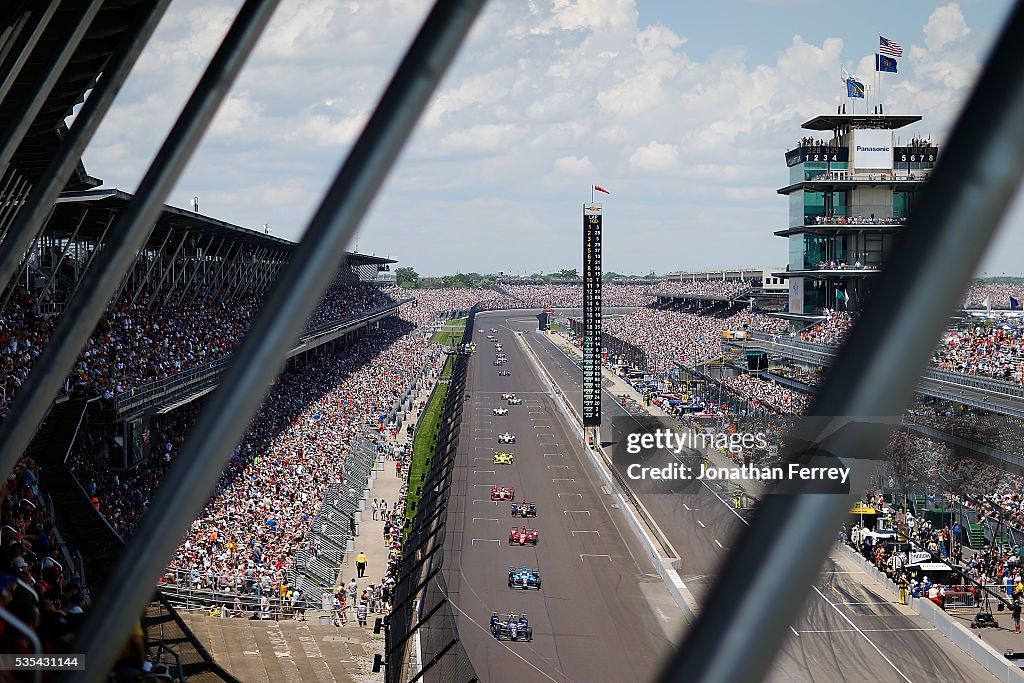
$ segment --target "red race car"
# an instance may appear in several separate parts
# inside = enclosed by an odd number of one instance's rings
[[[535,529],[523,527],[524,528],[511,528],[508,540],[509,545],[517,544],[522,545],[530,544],[535,545],[539,542],[539,531]]]
[[[497,501],[506,500],[511,501],[515,499],[515,488],[500,486],[492,486],[491,493],[491,501]]]

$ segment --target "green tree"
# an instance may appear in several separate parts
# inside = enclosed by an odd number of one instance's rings
[[[406,288],[416,287],[419,279],[418,273],[412,267],[398,267],[395,271],[396,284],[401,287],[408,287]]]

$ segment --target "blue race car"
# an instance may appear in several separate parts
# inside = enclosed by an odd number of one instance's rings
[[[526,590],[532,588],[537,589],[541,589],[541,574],[538,568],[531,569],[525,566],[520,568],[513,567],[509,567],[508,578],[508,588],[519,588]]]
[[[509,613],[503,620],[503,615],[493,611],[491,618],[490,627],[492,635],[498,640],[507,639],[515,641],[523,640],[528,641],[532,641],[532,629],[529,625],[526,613],[519,614]]]

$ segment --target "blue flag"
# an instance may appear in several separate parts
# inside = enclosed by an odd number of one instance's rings
[[[848,97],[853,98],[865,98],[865,87],[863,83],[853,79],[852,77],[846,80],[848,88]]]
[[[1010,310],[1017,310],[1021,309],[1020,301],[1016,299],[1012,296],[1010,296]]]
[[[893,58],[884,55],[876,54],[876,71],[881,72],[886,72],[897,73],[897,60]]]

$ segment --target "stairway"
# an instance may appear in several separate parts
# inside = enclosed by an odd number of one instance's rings
[[[59,532],[71,548],[76,548],[83,558],[86,585],[94,595],[99,590],[108,577],[117,556],[124,544],[90,503],[86,494],[64,464],[64,458],[76,435],[78,425],[86,406],[84,400],[70,400],[55,404],[26,451],[26,455],[34,458],[41,468],[40,486],[52,499]]]
[[[983,527],[981,524],[973,523],[969,523],[967,528],[968,534],[968,540],[969,546],[973,549],[978,549],[983,548],[986,544],[986,540]]]

